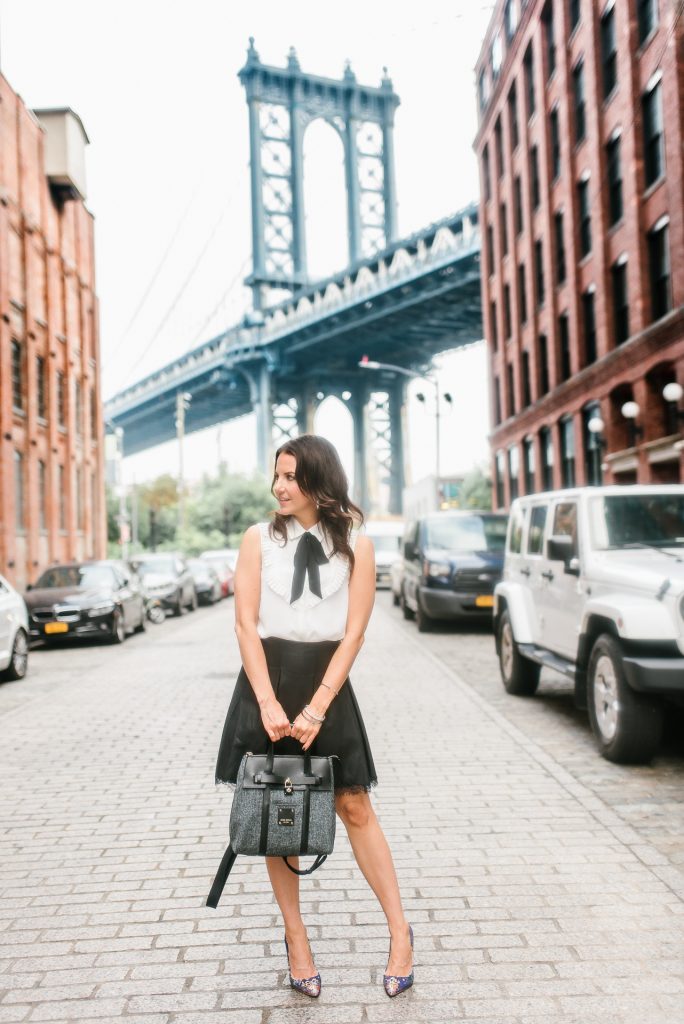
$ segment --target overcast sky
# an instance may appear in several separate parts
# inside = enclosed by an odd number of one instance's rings
[[[240,4],[226,0],[118,0],[117,4],[77,0],[0,0],[0,53],[3,73],[30,107],[70,106],[80,114],[91,141],[87,156],[88,205],[96,217],[97,288],[100,299],[103,392],[107,397],[235,322],[250,304],[242,283],[251,259],[247,110],[237,73],[243,64],[250,34],[263,62],[283,66],[290,45],[296,46],[302,70],[338,78],[348,58],[360,82],[377,86],[385,64],[402,101],[396,115],[395,148],[400,234],[407,234],[477,198],[477,170],[471,144],[476,129],[473,69],[492,6],[479,0],[424,0],[419,5],[381,0],[351,0],[345,4],[259,0]],[[313,270],[325,274],[344,262],[346,254],[341,146],[328,126],[315,122],[305,138],[307,235]],[[488,417],[483,346],[442,359],[441,379],[454,396],[454,410],[445,418],[442,471],[453,473],[487,457]],[[214,467],[219,450],[233,470],[251,470],[256,456],[252,416],[187,440],[186,456],[192,474]],[[408,406],[413,478],[431,471],[434,461],[432,412],[415,400],[413,384]],[[127,475],[140,479],[177,466],[174,444],[126,460]],[[344,415],[335,406],[321,411],[316,428],[337,442],[349,468],[351,432]]]

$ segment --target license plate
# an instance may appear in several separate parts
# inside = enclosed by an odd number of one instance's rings
[[[477,607],[484,607],[493,608],[494,599],[493,595],[480,595],[476,597],[475,603]]]
[[[59,622],[50,622],[45,624],[45,634],[52,634],[65,633],[69,631],[69,626],[67,623]]]

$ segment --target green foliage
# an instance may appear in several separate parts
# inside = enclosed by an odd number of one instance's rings
[[[466,475],[461,486],[461,507],[483,510],[492,510],[492,481],[485,473],[481,466],[477,466]]]

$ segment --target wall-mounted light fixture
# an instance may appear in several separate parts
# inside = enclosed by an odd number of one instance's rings
[[[628,401],[623,404],[621,408],[621,413],[628,420],[629,443],[629,447],[635,447],[638,439],[643,436],[644,431],[642,426],[637,425],[636,421],[641,411],[638,403],[634,401]]]

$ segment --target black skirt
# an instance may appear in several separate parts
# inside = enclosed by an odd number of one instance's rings
[[[348,677],[328,707],[325,720],[309,751],[315,756],[338,756],[334,764],[335,790],[370,790],[378,781],[363,719]],[[276,696],[291,722],[306,704],[310,702],[340,641],[302,642],[270,637],[262,639],[270,678]],[[235,784],[241,759],[246,752],[265,753],[270,742],[263,726],[257,701],[243,666],[238,676],[227,714],[219,747],[215,775],[216,783]],[[301,743],[290,737],[285,737],[275,743],[275,753],[292,754],[302,753]]]

